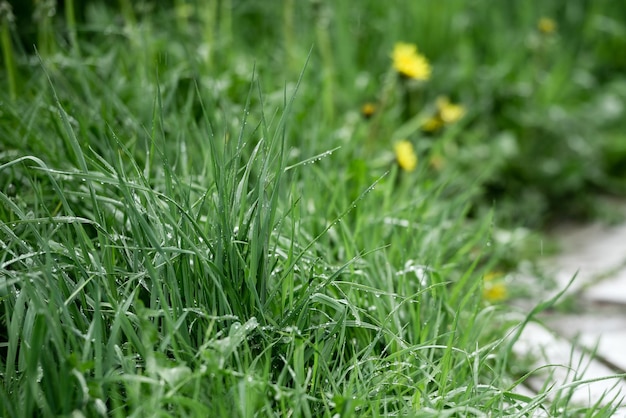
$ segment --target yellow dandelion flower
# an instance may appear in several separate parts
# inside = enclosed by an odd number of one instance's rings
[[[443,122],[439,116],[435,114],[435,116],[428,118],[422,125],[422,130],[428,132],[434,132],[438,130],[443,126]]]
[[[485,275],[484,280],[483,295],[483,299],[489,302],[500,302],[506,300],[508,296],[508,290],[506,285],[503,281],[498,279],[502,275],[498,272],[492,272]]]
[[[557,28],[557,24],[556,23],[553,19],[546,17],[542,17],[538,22],[537,26],[539,31],[543,34],[549,35],[555,32]]]
[[[407,140],[398,141],[394,146],[394,150],[396,155],[397,162],[402,169],[408,172],[415,170],[417,165],[418,159],[411,142]]]
[[[483,299],[489,302],[500,302],[506,300],[508,295],[507,288],[504,283],[495,283],[490,285],[486,285],[483,291]]]
[[[484,277],[484,281],[487,282],[491,282],[495,281],[503,276],[503,273],[500,271],[491,271],[487,273],[486,273]]]
[[[361,114],[367,119],[369,119],[376,111],[376,106],[374,103],[368,102],[361,107]]]
[[[430,78],[431,68],[427,59],[422,55],[418,53],[416,45],[404,43],[397,43],[394,47],[392,55],[394,69],[400,74],[408,78],[419,80],[427,80]]]
[[[447,97],[442,96],[437,99],[436,103],[438,111],[439,116],[442,122],[448,124],[453,123],[461,119],[465,113],[465,108],[461,105],[451,103]]]

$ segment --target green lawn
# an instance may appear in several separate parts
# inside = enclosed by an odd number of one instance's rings
[[[568,403],[567,390],[547,389],[533,397],[519,394],[518,388],[533,371],[510,350],[525,322],[555,301],[538,304],[548,283],[516,283],[514,272],[522,261],[533,261],[544,253],[539,228],[563,217],[583,218],[604,213],[594,196],[625,193],[626,156],[626,54],[626,8],[611,0],[544,2],[436,1],[174,0],[169,2],[77,1],[0,3],[0,298],[0,416],[226,417],[477,416],[612,416],[612,405],[583,408]],[[533,297],[539,306],[530,314],[514,309],[508,300]]]

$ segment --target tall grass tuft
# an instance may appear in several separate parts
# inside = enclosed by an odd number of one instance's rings
[[[473,100],[479,65],[468,58],[458,72],[443,68],[427,87],[403,83],[390,68],[388,49],[411,29],[411,15],[436,18],[432,39],[422,40],[429,59],[449,59],[440,46],[459,38],[459,25],[493,20],[506,27],[495,11],[477,16],[455,0],[447,8],[414,4],[402,10],[374,2],[357,11],[344,5],[315,2],[300,8],[291,0],[262,7],[253,2],[174,2],[163,11],[121,0],[117,4],[65,2],[69,45],[53,29],[51,16],[40,16],[34,29],[39,57],[15,54],[4,34],[11,32],[3,19],[2,36],[8,90],[0,90],[0,374],[0,416],[348,416],[528,416],[566,404],[566,395],[550,405],[548,388],[533,398],[516,392],[524,380],[510,348],[517,334],[506,330],[522,327],[530,318],[513,314],[509,306],[484,300],[483,278],[518,261],[517,246],[502,242],[496,209],[474,205],[484,191],[484,180],[502,160],[482,156],[480,143],[496,122],[458,124],[437,137],[424,135],[419,126],[435,93],[456,86],[462,99]],[[403,170],[394,159],[393,140],[412,140],[419,160],[413,171]],[[400,88],[406,88],[425,108],[404,121]],[[386,97],[371,123],[357,115],[362,99]],[[473,26],[494,60],[503,44]],[[429,163],[433,150],[447,154],[445,170]],[[615,400],[598,408],[600,415],[610,415]],[[476,100],[476,109],[492,106],[491,97]],[[461,57],[471,46],[466,38],[457,48]],[[263,37],[250,28],[268,29]]]

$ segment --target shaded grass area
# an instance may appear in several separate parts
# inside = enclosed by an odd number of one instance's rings
[[[5,14],[2,30],[15,38],[3,44],[4,64],[0,135],[0,247],[0,359],[2,415],[15,416],[54,416],[80,413],[89,416],[443,416],[473,415],[524,416],[541,409],[553,414],[567,406],[567,395],[552,404],[514,392],[528,371],[511,356],[507,330],[525,322],[509,308],[485,299],[483,278],[511,268],[537,249],[524,247],[500,222],[530,211],[543,220],[543,209],[601,183],[613,192],[621,187],[610,168],[621,163],[616,117],[582,119],[593,87],[593,100],[620,102],[623,94],[609,75],[623,64],[606,53],[592,19],[581,36],[568,38],[568,26],[590,15],[610,19],[611,3],[599,2],[542,10],[519,6],[513,15],[480,2],[389,4],[369,2],[356,12],[347,3],[285,2],[171,2],[164,10],[149,2],[121,2],[117,9],[100,2],[66,3],[62,20],[40,5],[33,25],[16,28]],[[389,66],[392,46],[398,39],[416,43],[433,64],[433,77],[425,84],[400,79]],[[448,95],[468,109],[463,120],[432,134],[421,129],[439,95]],[[586,135],[581,123],[594,135],[602,128],[608,136],[582,154],[568,143],[546,142],[548,136]],[[416,171],[404,171],[397,165],[392,143],[410,139],[419,159]],[[557,36],[543,36],[534,28],[541,13],[563,17]],[[558,156],[556,178],[529,175]],[[376,109],[368,120],[358,113],[366,100]],[[562,176],[573,163],[571,190]],[[499,200],[502,190],[525,197]],[[587,53],[598,59],[587,66],[580,64]],[[595,411],[610,417],[612,405]],[[520,65],[532,56],[535,66]]]

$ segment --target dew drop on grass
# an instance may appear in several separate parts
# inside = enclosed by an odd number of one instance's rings
[[[249,331],[254,329],[258,326],[258,322],[255,317],[252,317],[251,319],[246,322],[244,326],[244,330]]]
[[[107,412],[107,407],[105,403],[102,399],[98,398],[97,398],[93,401],[95,409],[97,410],[98,414],[102,416],[106,416],[108,411]]]

